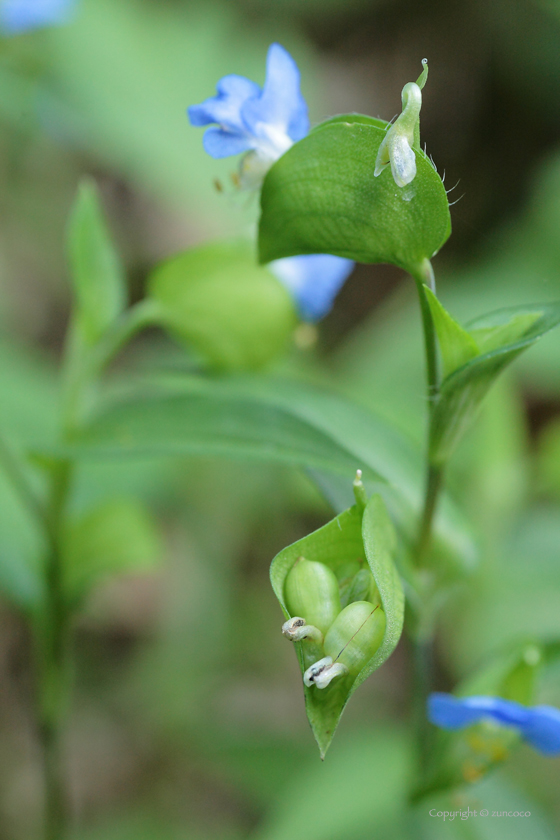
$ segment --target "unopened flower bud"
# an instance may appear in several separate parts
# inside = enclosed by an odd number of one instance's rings
[[[338,581],[333,571],[323,563],[312,561],[299,557],[287,576],[285,583],[285,598],[287,609],[292,616],[303,616],[308,625],[315,626],[324,636],[341,609]]]

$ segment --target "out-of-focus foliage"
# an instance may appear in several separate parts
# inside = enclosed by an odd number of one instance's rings
[[[188,127],[184,108],[213,94],[216,79],[232,71],[262,82],[263,57],[271,40],[281,41],[297,58],[314,123],[337,112],[361,111],[389,120],[398,109],[402,76],[415,72],[423,55],[430,57],[430,82],[425,91],[421,131],[448,187],[462,179],[450,198],[466,194],[452,210],[454,236],[435,264],[442,303],[462,325],[490,310],[560,299],[560,105],[560,8],[556,2],[441,3],[266,0],[203,3],[177,0],[82,0],[69,25],[2,40],[0,58],[0,328],[0,398],[2,421],[15,445],[52,449],[57,395],[54,376],[69,310],[63,233],[78,179],[85,171],[97,180],[128,273],[131,298],[137,299],[155,262],[196,243],[241,230],[256,216],[256,203],[230,187],[231,161],[214,162],[201,151],[200,133]],[[422,803],[407,825],[403,805],[411,758],[406,736],[409,708],[405,645],[357,693],[324,765],[318,761],[306,723],[296,662],[278,629],[282,616],[268,583],[268,563],[279,550],[333,517],[307,477],[292,468],[186,456],[153,459],[145,451],[132,460],[85,460],[79,468],[72,516],[82,524],[105,498],[135,498],[150,508],[165,546],[157,568],[102,583],[88,601],[78,629],[77,699],[67,743],[73,800],[80,824],[75,840],[280,840],[300,834],[318,840],[424,837],[553,838],[560,830],[557,789],[558,764],[521,752],[505,768],[460,796]],[[456,504],[474,528],[481,555],[478,570],[448,603],[439,638],[439,660],[444,690],[512,640],[558,636],[558,592],[560,588],[560,335],[551,333],[530,349],[483,405],[479,419],[460,444],[449,484]],[[327,381],[397,425],[416,442],[422,441],[425,407],[420,328],[412,284],[393,269],[362,267],[342,292],[313,349],[311,332],[303,332],[279,369],[321,385]],[[27,609],[37,597],[37,568],[45,548],[28,515],[0,477],[0,586],[7,596],[0,608],[0,821],[7,840],[28,840],[37,828],[41,798],[32,730],[27,641],[11,601]],[[109,386],[122,391],[139,368],[191,369],[196,362],[154,331],[138,341],[112,371]],[[429,809],[531,810],[531,820],[441,821],[429,817]],[[559,666],[544,668],[538,699],[560,706]],[[148,525],[142,547],[127,543],[118,562],[155,554]],[[308,412],[335,426],[334,412],[301,403],[293,409],[303,423]],[[381,464],[390,444],[380,437],[370,447]],[[358,453],[369,452],[360,424],[352,432]]]

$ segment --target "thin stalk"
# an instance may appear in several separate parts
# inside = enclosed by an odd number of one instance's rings
[[[416,560],[418,567],[422,566],[429,550],[432,534],[432,528],[437,505],[443,484],[443,468],[439,465],[435,465],[428,463],[427,469],[426,486],[423,510],[420,522],[420,527],[416,552]]]
[[[36,647],[38,659],[38,710],[39,732],[43,753],[45,808],[44,840],[64,840],[68,824],[68,806],[66,796],[62,757],[61,737],[69,690],[69,656],[70,614],[64,592],[62,543],[65,514],[71,479],[72,465],[67,461],[61,461],[54,470],[48,511],[51,548],[47,557],[45,602],[36,626]]]
[[[425,778],[429,767],[433,737],[433,728],[428,720],[426,712],[428,697],[432,690],[434,666],[433,638],[420,638],[415,640],[414,647],[414,685],[415,689],[414,698],[415,703],[414,714],[416,726],[417,740],[416,738],[419,778]]]
[[[34,488],[28,480],[25,470],[25,466],[1,433],[0,434],[0,463],[6,476],[19,497],[32,516],[37,519],[42,526],[46,527],[47,520],[45,511],[40,499],[36,494]]]
[[[79,425],[83,408],[84,399],[89,389],[105,368],[117,354],[139,331],[158,322],[160,313],[159,305],[150,299],[144,299],[123,313],[108,329],[98,342],[93,347],[87,347],[82,344],[80,335],[75,322],[70,325],[67,342],[65,364],[66,371],[63,404],[64,431],[67,436]]]
[[[439,398],[440,378],[436,332],[429,304],[424,293],[424,285],[435,292],[435,279],[430,261],[425,260],[414,277],[417,286],[423,327],[426,362],[427,391],[429,420],[426,453],[426,477],[423,510],[421,515],[415,555],[416,566],[419,570],[423,567],[430,548],[434,518],[443,480],[442,466],[433,464],[430,459],[430,444],[434,412]],[[419,592],[423,608],[423,614],[412,639],[414,646],[414,714],[417,736],[418,776],[420,780],[427,778],[432,745],[432,728],[426,716],[426,703],[433,686],[433,660],[434,616],[429,614],[431,610],[430,599],[426,602],[426,592]]]
[[[418,566],[422,566],[430,544],[433,521],[439,496],[443,481],[443,471],[441,466],[432,463],[430,459],[430,443],[434,410],[439,399],[440,379],[438,360],[437,338],[430,307],[423,290],[424,285],[435,292],[435,280],[431,263],[426,259],[420,267],[415,279],[419,297],[423,328],[426,360],[427,388],[429,419],[427,453],[427,464],[425,490],[423,511],[421,517],[416,552],[416,562]]]
[[[44,605],[35,627],[35,640],[38,674],[38,708],[39,736],[42,744],[45,800],[44,821],[44,840],[65,840],[68,834],[70,817],[66,793],[62,745],[64,718],[70,701],[71,649],[71,629],[72,613],[64,591],[64,533],[68,503],[73,475],[73,463],[66,459],[58,462],[53,469],[49,501],[45,517],[45,526],[49,536],[50,547],[46,567],[46,592]],[[69,330],[64,362],[64,386],[61,423],[63,439],[71,435],[81,421],[87,396],[95,381],[109,362],[136,332],[157,320],[157,308],[151,301],[143,301],[125,312],[106,333],[95,346],[85,346],[76,322],[72,323]]]
[[[417,287],[421,313],[424,338],[426,362],[427,388],[429,414],[430,420],[439,394],[440,379],[438,365],[437,339],[430,307],[423,290],[424,284],[435,293],[435,281],[432,267],[429,261],[425,260],[418,273],[414,277]]]

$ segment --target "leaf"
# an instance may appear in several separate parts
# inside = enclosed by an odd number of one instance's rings
[[[152,521],[143,505],[132,499],[112,499],[104,502],[70,524],[65,535],[64,552],[65,583],[69,597],[75,600],[85,596],[91,588],[109,575],[152,570],[162,551],[159,538]]]
[[[402,633],[404,610],[404,594],[393,560],[396,541],[394,530],[381,497],[374,494],[362,515],[355,504],[318,530],[282,550],[272,561],[270,575],[273,589],[287,618],[291,618],[284,599],[284,590],[286,578],[297,559],[302,556],[308,560],[322,562],[336,572],[351,560],[366,559],[378,586],[386,618],[385,634],[380,648],[352,682],[347,678],[335,680],[325,689],[303,686],[308,718],[323,759],[331,742],[343,711],[354,690],[391,655]],[[295,643],[302,674],[311,663],[305,662],[302,643]]]
[[[421,802],[409,817],[414,825],[414,840],[525,840],[529,835],[532,840],[557,840],[557,830],[545,813],[540,800],[529,796],[526,791],[513,784],[503,772],[484,779],[471,791],[450,791]],[[436,815],[447,813],[446,820]],[[512,819],[512,815],[516,813],[520,816]]]
[[[416,151],[417,174],[413,182],[404,189],[397,187],[388,168],[377,179],[373,173],[378,149],[385,135],[377,120],[357,115],[348,115],[343,122],[340,117],[324,123],[295,145],[274,164],[265,178],[261,196],[262,212],[259,233],[259,250],[261,263],[298,254],[329,253],[368,263],[392,263],[414,274],[421,263],[439,250],[450,234],[450,219],[447,198],[442,181],[424,152]]]
[[[265,268],[257,265],[253,248],[248,242],[220,242],[193,249],[178,255],[156,268],[149,280],[148,289],[150,296],[160,304],[162,324],[179,340],[194,347],[213,366],[232,370],[261,367],[285,350],[297,322],[293,301],[287,289]]]
[[[490,330],[494,330],[494,340],[498,341],[501,335],[507,342],[476,357],[448,376],[443,382],[433,416],[430,446],[431,459],[433,463],[442,463],[446,461],[454,447],[471,421],[483,398],[498,374],[524,350],[530,347],[544,334],[560,323],[560,303],[516,307],[497,311],[475,321],[468,325],[469,332],[475,335],[484,329],[483,340],[488,343],[491,339]]]
[[[373,729],[360,729],[352,734],[331,753],[326,764],[308,761],[292,763],[291,771],[286,777],[284,788],[276,791],[274,804],[253,836],[254,840],[292,840],[301,835],[305,825],[305,840],[363,840],[374,836],[393,840],[406,816],[406,791],[411,761],[410,749],[405,734],[389,724]],[[375,825],[375,836],[371,833]]]
[[[443,376],[447,376],[479,354],[480,350],[474,338],[459,325],[444,308],[438,299],[428,287],[423,284],[422,291],[429,304],[437,335],[440,350],[443,362]]]
[[[416,537],[417,521],[423,501],[424,467],[421,451],[407,438],[376,415],[335,393],[299,381],[258,376],[203,377],[160,371],[150,380],[151,392],[134,393],[127,399],[106,405],[60,454],[89,460],[107,457],[183,454],[208,454],[302,465],[321,474],[317,482],[323,487],[334,480],[341,481],[342,494],[326,492],[336,509],[341,510],[352,504],[351,481],[357,468],[363,469],[369,492],[381,492],[403,539],[412,543]],[[472,536],[461,515],[444,493],[435,523],[435,544],[443,557],[448,571],[456,570],[461,576],[474,565],[477,553]],[[208,423],[203,411],[213,413],[214,419]]]
[[[261,400],[212,386],[211,381],[202,391],[187,394],[157,391],[149,395],[135,396],[112,404],[99,414],[74,437],[71,443],[58,450],[72,457],[89,458],[135,456],[157,456],[181,454],[210,455],[300,464],[338,473],[350,478],[360,466],[360,461],[352,451],[330,435],[284,408],[268,404]],[[366,465],[366,473],[374,480],[384,482],[384,478]]]
[[[69,224],[68,235],[68,250],[75,296],[78,323],[85,342],[90,345],[96,342],[107,328],[124,308],[126,300],[126,285],[119,259],[110,239],[103,216],[96,187],[92,181],[84,180],[81,184]]]

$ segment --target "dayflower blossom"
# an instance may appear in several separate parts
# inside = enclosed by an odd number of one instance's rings
[[[192,126],[209,126],[204,135],[203,142],[206,152],[215,158],[221,158],[245,152],[249,153],[242,163],[241,177],[252,182],[260,181],[273,163],[297,141],[305,137],[309,130],[309,121],[306,103],[300,91],[300,75],[296,63],[285,49],[278,44],[272,44],[268,51],[265,83],[263,88],[247,78],[236,75],[225,76],[217,83],[217,95],[187,109]]]
[[[304,255],[280,259],[269,263],[268,267],[289,291],[296,302],[300,316],[304,320],[313,322],[322,318],[330,311],[335,297],[354,267],[354,262],[350,259],[324,254]]]
[[[66,23],[69,18],[72,9],[75,4],[75,0],[4,0],[0,4],[0,28],[4,34],[14,35],[39,28]]]
[[[528,707],[514,701],[506,700],[499,697],[481,696],[474,696],[458,698],[446,693],[432,693],[428,700],[428,719],[437,726],[453,730],[465,728],[482,721],[490,721],[517,731],[522,738],[537,750],[546,755],[560,755],[560,710],[546,705]]]
[[[268,50],[266,77],[263,88],[242,76],[228,75],[217,83],[217,95],[187,109],[192,126],[208,126],[203,141],[205,151],[215,159],[246,153],[240,165],[240,185],[245,188],[259,188],[269,168],[296,142],[304,138],[309,130],[307,106],[300,91],[300,75],[296,64],[287,51],[278,44],[272,44]],[[268,267],[293,296],[302,320],[316,321],[328,313],[339,290],[355,266],[352,260],[326,254],[289,257],[274,261]]]

